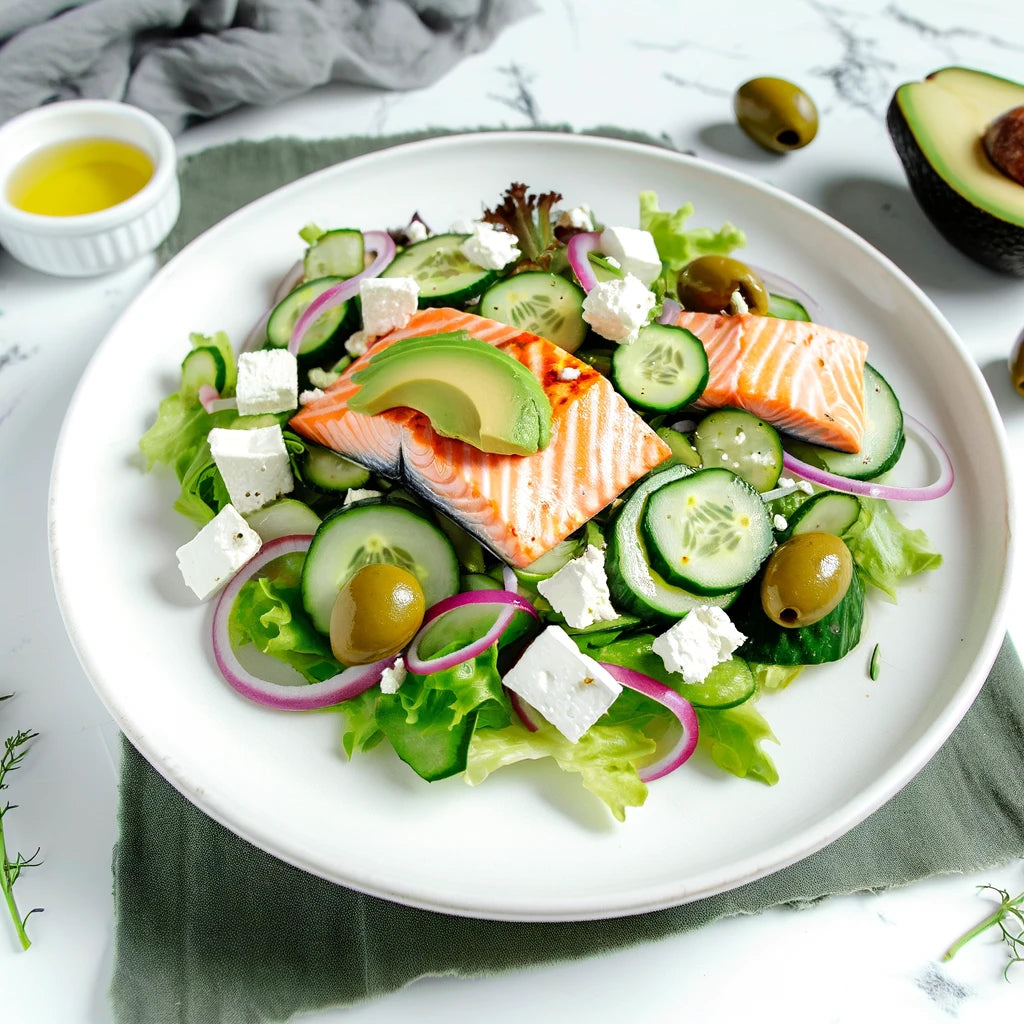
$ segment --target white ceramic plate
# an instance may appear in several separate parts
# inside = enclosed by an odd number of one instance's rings
[[[54,471],[50,515],[53,570],[66,625],[89,677],[121,728],[166,778],[201,808],[249,841],[302,868],[365,891],[418,906],[482,917],[543,920],[613,916],[681,903],[742,884],[804,857],[848,830],[891,796],[926,763],[968,708],[995,656],[1004,628],[1011,517],[1006,450],[993,406],[974,364],[933,306],[893,265],[848,230],[793,198],[735,174],[667,151],[592,138],[511,133],[447,138],[384,151],[325,170],[255,202],[207,232],[161,271],[111,331],[84,376],[64,423]],[[565,206],[589,202],[606,223],[636,224],[638,190],[654,189],[664,209],[694,202],[693,225],[733,221],[748,233],[747,259],[797,281],[819,299],[830,323],[869,341],[871,361],[888,377],[908,410],[930,425],[950,448],[958,479],[952,493],[939,501],[902,506],[904,521],[924,528],[946,558],[942,568],[904,586],[896,607],[872,598],[862,645],[840,664],[812,670],[787,690],[760,703],[781,744],[771,748],[782,779],[774,788],[724,775],[695,758],[686,769],[652,785],[647,803],[618,825],[575,779],[542,762],[512,767],[472,789],[456,778],[428,786],[382,747],[349,763],[339,753],[339,716],[277,713],[244,701],[218,678],[206,640],[211,608],[197,606],[178,575],[173,551],[193,534],[191,524],[170,510],[177,489],[169,473],[142,474],[136,445],[162,397],[173,389],[189,331],[226,330],[238,340],[265,308],[276,281],[302,250],[296,231],[309,221],[370,229],[403,224],[416,209],[438,230],[495,202],[512,179],[563,192]],[[926,458],[911,447],[901,473],[927,478]],[[871,683],[866,665],[874,644],[881,644],[881,674]]]

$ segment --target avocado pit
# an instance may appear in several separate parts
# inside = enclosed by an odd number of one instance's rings
[[[986,131],[983,139],[985,150],[993,164],[1005,175],[1020,184],[1024,185],[1024,104],[1008,111],[991,123]]]

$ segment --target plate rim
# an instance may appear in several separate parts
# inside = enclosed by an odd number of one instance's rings
[[[339,174],[339,168],[360,167],[426,149],[459,148],[469,143],[489,145],[529,145],[544,141],[597,150],[608,147],[696,167],[701,172],[770,195],[812,217],[881,264],[923,305],[968,369],[997,444],[1009,522],[1016,516],[1016,495],[1005,432],[993,398],[980,371],[954,330],[930,297],[889,258],[841,222],[797,196],[731,168],[653,144],[595,135],[539,131],[497,131],[445,134],[394,145],[335,163],[289,182],[253,200],[201,232],[159,269],[113,324],[97,348],[68,405],[55,448],[47,507],[51,576],[65,628],[94,691],[125,735],[159,773],[191,802],[235,834],[284,861],[323,878],[402,904],[462,916],[512,921],[569,921],[618,917],[676,906],[741,886],[802,860],[858,825],[906,785],[937,752],[974,701],[998,653],[1006,628],[1015,541],[1013,530],[1006,530],[1007,569],[997,590],[992,625],[973,660],[971,670],[921,738],[880,777],[863,786],[853,798],[824,817],[815,830],[820,837],[725,885],[715,884],[667,895],[663,892],[638,903],[635,898],[616,906],[564,908],[559,911],[504,905],[497,899],[491,908],[451,905],[422,894],[394,891],[386,886],[366,886],[338,876],[337,870],[298,855],[284,843],[271,841],[233,820],[228,810],[215,807],[195,793],[195,784],[171,763],[147,751],[143,732],[128,709],[118,706],[101,686],[101,674],[76,626],[75,615],[64,589],[59,525],[62,497],[60,478],[70,423],[88,391],[95,357],[128,316],[173,274],[194,247],[230,230],[236,219],[253,216],[263,204],[280,202],[291,191],[301,191],[310,181]],[[797,845],[791,836],[785,846]]]

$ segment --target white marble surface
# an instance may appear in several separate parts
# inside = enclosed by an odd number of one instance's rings
[[[947,0],[842,3],[735,0],[730,4],[545,0],[539,12],[505,32],[489,52],[469,59],[432,87],[405,95],[334,86],[270,109],[242,111],[188,131],[179,141],[182,154],[237,137],[395,132],[430,127],[614,124],[661,135],[672,145],[778,185],[828,212],[875,244],[926,290],[959,333],[982,369],[1006,424],[1012,452],[1024,452],[1024,401],[1008,386],[1006,355],[1024,323],[1024,281],[996,276],[952,251],[915,206],[883,123],[893,88],[947,64],[966,64],[1020,80],[1024,41],[1024,8],[1003,2],[960,4]],[[23,955],[0,920],[0,1019],[13,1022],[102,1022],[110,1019],[106,999],[112,956],[110,853],[116,834],[116,735],[65,640],[49,578],[45,523],[49,467],[63,411],[90,353],[155,270],[150,259],[105,278],[67,282],[30,272],[0,252],[0,465],[5,533],[0,611],[0,692],[19,693],[0,713],[4,734],[17,722],[41,732],[10,794],[20,806],[6,819],[12,843],[42,848],[43,866],[24,875],[17,888],[22,906],[47,908],[31,920],[32,950]],[[948,942],[991,910],[974,886],[991,881],[1015,892],[1024,889],[1024,862],[978,874],[931,879],[898,891],[830,899],[804,912],[781,910],[717,923],[700,931],[596,960],[480,980],[430,980],[370,1005],[304,1019],[359,1022],[553,1019],[603,1021],[738,1020],[751,1016],[789,1022],[852,1022],[872,1017],[917,1022],[1019,1020],[1024,1002],[1024,965],[1004,981],[1005,951],[993,934],[978,940],[947,965],[938,961]],[[780,159],[758,150],[732,125],[730,97],[737,84],[756,74],[780,74],[802,83],[821,107],[822,129],[811,147]],[[1015,573],[1010,632],[1024,650],[1024,573]]]

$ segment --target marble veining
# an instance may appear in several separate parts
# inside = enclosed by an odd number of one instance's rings
[[[883,12],[900,24],[916,32],[921,39],[934,43],[952,59],[957,59],[954,47],[950,45],[953,41],[962,39],[975,41],[998,48],[1013,51],[1024,51],[1024,45],[1017,44],[1004,37],[972,28],[958,25],[947,28],[939,28],[916,17],[894,5],[890,5]]]
[[[19,345],[16,343],[0,351],[0,373],[10,366],[20,362],[26,361],[37,350],[27,352]]]
[[[922,969],[914,978],[914,984],[943,1012],[954,1019],[958,1016],[961,1004],[972,994],[970,989],[956,981],[938,964],[932,963]]]
[[[511,91],[509,95],[488,94],[491,98],[524,116],[532,126],[540,126],[539,106],[531,87],[534,77],[514,60],[498,69],[508,81]]]

